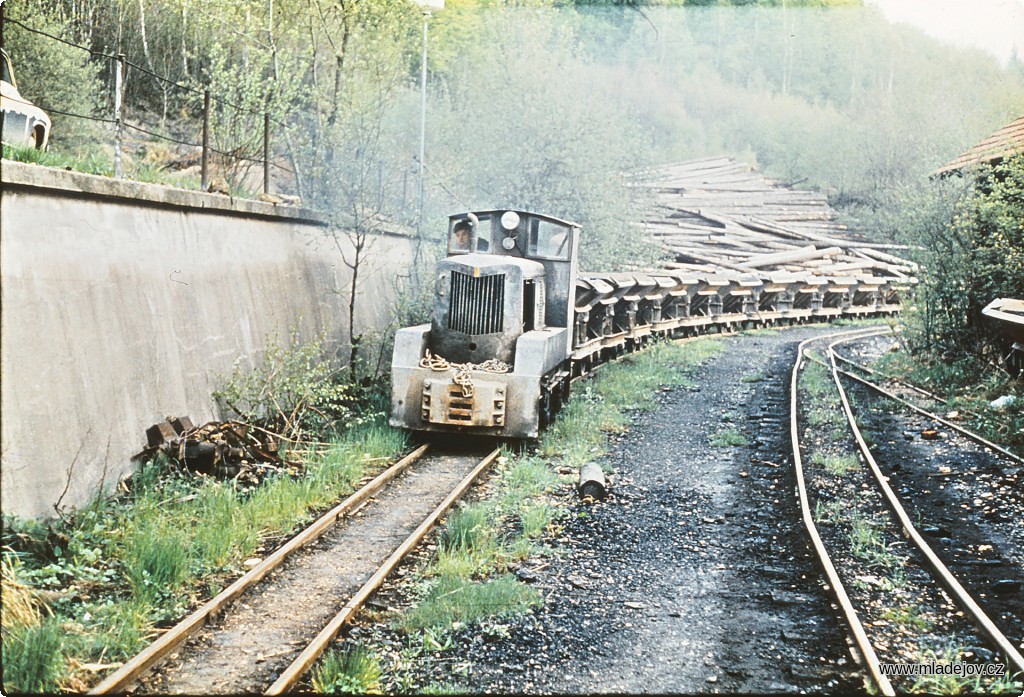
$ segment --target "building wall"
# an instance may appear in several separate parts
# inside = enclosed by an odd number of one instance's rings
[[[146,446],[145,429],[168,416],[189,416],[197,425],[219,417],[211,396],[238,363],[251,366],[269,340],[285,340],[294,329],[308,340],[323,331],[334,346],[346,344],[350,272],[324,220],[310,211],[69,172],[3,161],[0,197],[0,367],[2,371],[2,512],[28,517],[53,516],[58,499],[62,508],[82,505],[101,489],[108,489],[132,470],[131,458]],[[385,327],[391,319],[396,287],[410,265],[411,241],[400,234],[374,236],[357,295],[357,325],[361,330]],[[346,234],[338,234],[343,250],[352,250]]]

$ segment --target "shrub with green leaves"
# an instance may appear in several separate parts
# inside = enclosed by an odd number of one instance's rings
[[[920,307],[911,326],[917,331],[908,338],[912,349],[945,354],[947,361],[968,354],[983,356],[992,352],[993,327],[980,312],[992,300],[1002,297],[1024,298],[1024,190],[1024,155],[1017,155],[993,167],[985,167],[978,171],[976,180],[954,209],[947,225],[926,227],[917,241],[922,245],[921,258],[923,265],[917,297]]]
[[[255,368],[239,363],[223,388],[214,394],[215,398],[244,421],[259,424],[294,441],[313,435],[322,436],[332,430],[338,430],[363,420],[356,418],[355,410],[358,394],[356,387],[346,380],[348,373],[337,360],[327,355],[326,340],[322,335],[311,341],[304,341],[294,331],[287,345],[269,341]]]

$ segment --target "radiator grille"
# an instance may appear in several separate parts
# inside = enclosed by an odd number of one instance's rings
[[[456,271],[451,272],[451,291],[449,297],[448,329],[471,335],[479,335],[503,332],[503,318],[505,275],[499,274],[476,277]]]

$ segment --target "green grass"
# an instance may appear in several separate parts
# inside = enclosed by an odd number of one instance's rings
[[[91,151],[84,153],[63,152],[54,148],[45,151],[27,147],[18,147],[3,145],[3,158],[18,162],[35,164],[62,169],[68,169],[89,174],[112,177],[114,172],[112,161],[109,156],[99,151]]]
[[[745,329],[738,332],[742,336],[770,336],[780,334],[783,329],[772,327],[764,327],[766,328],[752,329]]]
[[[53,618],[47,618],[38,624],[18,625],[4,630],[2,671],[4,688],[6,693],[23,693],[27,692],[54,693],[59,691],[59,681],[64,672],[64,662],[62,632],[58,621]]]
[[[886,571],[891,571],[902,566],[904,559],[890,551],[879,529],[882,525],[877,521],[865,518],[855,511],[848,516],[849,524],[849,538],[852,556],[866,563],[868,567]]]
[[[511,574],[502,574],[483,581],[478,581],[454,575],[443,575],[432,582],[421,602],[402,617],[397,625],[406,631],[430,628],[451,628],[455,622],[468,623],[490,618],[520,614],[541,602],[536,590],[522,583]]]
[[[750,443],[747,438],[737,430],[732,428],[726,428],[714,434],[709,440],[709,444],[713,447],[741,447],[746,446]]]
[[[883,619],[901,627],[909,628],[917,633],[927,632],[931,630],[931,622],[923,616],[919,606],[903,606],[898,608],[887,608],[883,610],[880,616]]]
[[[860,459],[854,454],[849,453],[841,454],[825,454],[819,451],[813,454],[811,460],[811,464],[823,468],[832,475],[841,476],[860,467]]]
[[[113,178],[114,170],[112,156],[107,150],[94,148],[77,148],[67,149],[52,145],[45,151],[27,147],[3,145],[3,158],[17,162],[34,164]],[[139,161],[130,152],[123,153],[123,178],[127,180],[164,185],[193,190],[200,190],[200,178],[194,175],[181,174],[154,163]],[[254,198],[253,193],[239,189],[232,192],[237,198]]]
[[[329,650],[317,665],[312,681],[315,691],[324,694],[379,694],[381,670],[377,658],[366,648],[360,645],[356,645],[343,650]]]
[[[836,523],[844,519],[846,506],[843,502],[835,500],[830,501],[826,503],[820,500],[815,501],[814,520],[817,523]]]
[[[149,465],[132,479],[131,495],[120,500],[99,500],[79,511],[55,532],[22,521],[4,520],[5,545],[21,534],[39,536],[49,534],[50,542],[18,555],[19,578],[34,589],[59,592],[52,608],[58,641],[68,658],[83,664],[124,660],[142,648],[153,636],[154,627],[172,623],[185,614],[195,602],[222,585],[217,579],[236,577],[245,571],[242,561],[267,551],[258,549],[264,539],[280,540],[352,490],[378,459],[396,456],[404,446],[406,436],[378,422],[355,428],[323,450],[302,453],[306,468],[299,477],[281,473],[251,491],[233,487],[233,483],[179,474],[160,462]],[[21,661],[15,651],[31,653],[47,647],[44,641],[9,643],[5,637],[3,647],[5,684],[23,684],[34,679],[25,666],[48,664],[50,653]],[[60,659],[62,680],[93,680],[101,675],[75,674],[69,660]]]
[[[688,384],[687,371],[721,352],[725,344],[716,339],[700,339],[684,343],[663,342],[604,366],[601,371],[574,393],[557,421],[543,435],[540,445],[540,456],[550,459],[557,459],[567,466],[576,467],[595,459],[605,452],[606,434],[623,432],[629,423],[631,411],[651,409],[654,392],[661,386],[676,386]]]
[[[1012,670],[1007,670],[1005,675],[999,678],[974,676],[936,675],[917,677],[906,691],[912,694],[951,695],[974,694],[997,694],[1020,695],[1024,683],[1009,676]],[[924,649],[913,658],[913,662],[919,664],[931,663],[946,664],[964,661],[966,650],[961,647],[951,646],[940,650]]]
[[[497,517],[493,506],[486,504],[476,504],[460,508],[449,517],[446,525],[440,536],[438,551],[435,564],[429,573],[433,575],[447,575],[469,578],[485,575],[494,569],[507,554],[496,530]]]
[[[808,361],[800,373],[800,389],[806,393],[808,398],[805,404],[805,420],[809,427],[826,433],[831,441],[838,442],[846,438],[848,425],[841,410],[838,394],[830,372],[824,365]]]
[[[504,491],[502,499],[502,505],[509,508],[515,508],[524,501],[540,495],[549,490],[557,483],[558,477],[543,459],[531,456],[523,456],[515,459],[513,464],[503,476]]]

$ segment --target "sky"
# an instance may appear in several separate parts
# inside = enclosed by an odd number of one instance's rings
[[[928,35],[958,47],[971,47],[983,50],[996,58],[1005,66],[1015,51],[1018,58],[1024,60],[1024,0],[865,0],[865,4],[879,7],[885,16],[893,23],[905,23],[918,27]]]

